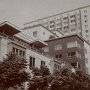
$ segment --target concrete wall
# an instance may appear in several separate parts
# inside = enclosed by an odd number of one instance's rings
[[[85,73],[85,63],[84,50],[83,51],[84,44],[83,40],[82,40],[75,35],[73,35],[71,36],[69,38],[69,36],[61,38],[48,41],[47,41],[49,49],[49,51],[45,53],[47,53],[47,54],[52,56],[55,57],[55,55],[62,54],[62,56],[61,60],[71,64],[71,63],[75,63],[78,62],[81,66],[82,69]],[[81,58],[77,57],[69,58],[67,56],[68,52],[75,52],[75,51],[79,53],[80,55],[81,53]],[[67,47],[67,43],[72,42],[73,41],[77,41],[81,46],[82,47],[78,48],[78,45],[74,47],[68,48]],[[62,45],[62,49],[60,50],[55,50],[55,45]]]
[[[22,31],[22,33],[26,35],[32,39],[32,40],[36,40],[39,39],[43,41],[48,40],[51,34],[52,35],[54,36],[54,34],[53,34],[49,31],[43,27],[38,25],[39,26],[32,27]],[[33,36],[33,32],[34,32],[37,31],[37,36],[35,36],[37,37]]]
[[[82,28],[82,37],[90,43],[90,7],[86,7],[86,8],[81,9],[81,23],[82,25],[81,24]],[[85,31],[88,30],[88,32]]]
[[[36,67],[40,68],[41,62],[41,61],[45,61],[45,65],[50,69],[50,61],[51,59],[35,51],[30,49],[26,49],[26,54],[27,64],[29,65],[30,61],[29,63],[30,57],[31,56],[35,58],[35,67]],[[29,67],[29,66],[28,66],[28,70],[30,70]]]
[[[7,48],[8,40],[4,38],[0,38],[0,60],[1,62],[6,55],[7,53]]]
[[[86,69],[87,71],[86,70],[87,74],[90,74],[90,45],[88,43],[84,42],[84,48],[85,60]]]

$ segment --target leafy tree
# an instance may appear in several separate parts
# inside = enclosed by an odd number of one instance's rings
[[[51,86],[50,90],[55,90],[56,88],[54,87],[57,87],[57,90],[87,90],[88,86],[88,78],[86,76],[82,74],[82,72],[73,73],[69,73],[71,72],[67,70],[69,69],[64,69],[60,71],[61,72],[57,71],[55,72],[53,76],[53,80],[51,82]]]
[[[41,76],[41,70],[39,68],[35,67],[32,69],[32,72],[35,77],[36,76]]]
[[[42,65],[40,69],[36,67],[32,69],[32,74],[33,72],[34,76],[29,82],[28,86],[28,90],[38,90],[36,89],[41,90],[47,90],[48,84],[48,77],[49,79],[48,75],[50,74],[49,69],[45,66],[43,67]]]
[[[0,84],[2,88],[3,86],[3,90],[6,89],[10,88],[8,87],[13,87],[17,85],[19,86],[23,84],[23,82],[27,81],[29,78],[29,73],[28,73],[25,71],[26,67],[26,63],[27,63],[25,59],[23,58],[19,58],[16,54],[11,53],[7,54],[7,57],[1,62],[0,63]]]
[[[29,89],[27,90],[89,90],[90,88],[90,81],[81,71],[77,71],[76,73],[71,72],[70,69],[66,68],[61,69],[60,71],[56,71],[52,74],[49,73],[47,67],[41,67],[41,69],[39,69],[37,68],[33,70],[34,74],[35,74],[34,78],[30,81],[29,85]],[[88,86],[89,84],[89,88]]]
[[[48,68],[46,67],[48,66],[41,66],[41,72],[42,76],[50,75],[50,72]]]

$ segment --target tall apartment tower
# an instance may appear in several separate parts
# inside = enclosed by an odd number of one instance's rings
[[[47,17],[40,19],[38,19],[38,20],[27,23],[24,24],[24,29],[29,28],[38,24],[41,24],[49,30],[53,31],[52,32],[57,30],[63,33],[64,35],[64,36],[73,34],[77,34],[81,36],[90,43],[90,24],[89,26],[90,22],[90,5],[84,7],[82,7],[72,10],[68,11],[58,14]]]

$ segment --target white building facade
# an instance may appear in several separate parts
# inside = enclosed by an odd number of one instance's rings
[[[35,67],[40,68],[41,64],[43,66],[47,66],[49,69],[51,73],[53,73],[54,67],[53,68],[51,66],[51,61],[55,59],[54,58],[47,55],[44,55],[44,52],[42,52],[36,48],[34,47],[33,49],[31,45],[32,41],[31,39],[30,41],[30,38],[24,34],[24,36],[20,30],[19,32],[19,28],[18,30],[14,25],[12,25],[8,22],[4,22],[3,25],[0,26],[0,61],[2,61],[6,56],[6,54],[10,53],[8,52],[13,52],[17,54],[17,55],[26,59],[27,61],[27,67],[26,71],[30,72],[31,74],[32,67]],[[40,45],[42,47],[47,44],[45,43],[43,43],[38,41],[38,44],[37,41],[36,41],[32,43],[36,45],[36,46]],[[27,88],[27,84],[26,83],[24,88],[26,89]],[[17,89],[11,88],[8,90],[15,90]],[[41,36],[41,38],[43,41],[44,39],[43,37],[43,40]],[[19,89],[20,90],[23,90],[21,89],[20,88],[19,86]],[[45,38],[49,38],[48,36]],[[62,65],[60,64],[56,63],[59,65]],[[30,34],[29,37],[31,34],[30,32]],[[52,35],[54,34],[49,34]],[[51,68],[53,69],[52,71]],[[41,32],[40,30],[39,32]],[[20,32],[20,36],[19,34]]]
[[[31,27],[36,25],[41,24],[47,28],[51,31],[52,31],[52,32],[57,30],[57,31],[61,32],[65,35],[75,34],[79,34],[81,36],[90,43],[90,5],[88,6],[82,7],[72,10],[68,11],[58,14],[50,16],[45,18],[39,19],[35,21],[34,21],[24,24],[24,28],[26,28]]]

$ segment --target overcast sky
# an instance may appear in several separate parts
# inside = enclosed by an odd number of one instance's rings
[[[90,0],[0,0],[0,23],[4,21],[8,21],[11,22],[11,23],[16,25],[21,28],[23,27],[23,24],[28,22],[42,18],[52,15],[60,13],[66,11],[81,7],[81,6],[85,6],[90,5]]]

